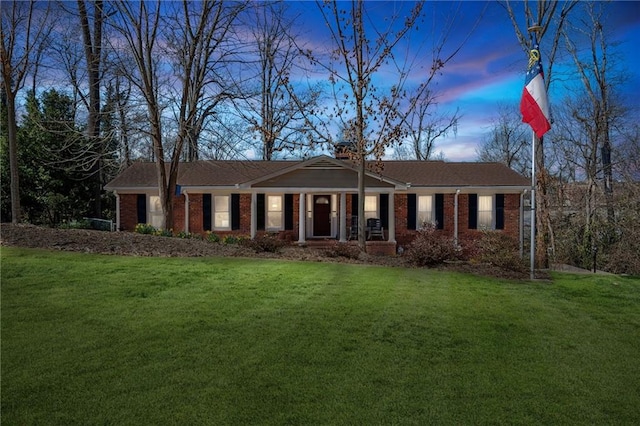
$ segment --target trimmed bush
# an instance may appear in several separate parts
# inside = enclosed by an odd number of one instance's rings
[[[275,234],[262,234],[264,235],[257,236],[253,239],[246,241],[246,246],[250,248],[259,253],[262,252],[276,253],[280,251],[287,243],[281,239]]]
[[[505,233],[497,231],[482,231],[482,235],[478,242],[478,249],[477,260],[481,262],[491,264],[505,270],[520,272],[527,271],[527,265],[525,260],[520,257],[518,241]]]
[[[446,261],[459,259],[460,255],[459,249],[455,247],[453,240],[440,234],[437,230],[434,224],[426,224],[417,231],[416,236],[409,246],[406,256],[411,264],[418,266],[433,266],[441,264]]]

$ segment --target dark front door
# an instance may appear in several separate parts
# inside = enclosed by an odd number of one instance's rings
[[[314,205],[313,228],[313,236],[330,236],[331,230],[331,211],[330,196],[326,195],[314,195]]]

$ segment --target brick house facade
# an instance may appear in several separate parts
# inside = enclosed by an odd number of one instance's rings
[[[357,172],[353,165],[347,161],[321,156],[301,161],[200,161],[180,164],[177,192],[173,199],[174,232],[207,233],[253,237],[262,232],[277,232],[282,238],[302,245],[317,239],[333,239],[343,242],[350,240],[351,218],[357,210]],[[522,193],[529,188],[529,180],[498,163],[449,163],[441,161],[387,161],[381,173],[368,172],[365,181],[365,218],[380,218],[384,231],[382,241],[370,241],[370,251],[385,254],[395,253],[398,246],[408,246],[423,222],[434,223],[443,236],[456,239],[472,238],[482,229],[495,229],[521,239]],[[162,212],[158,210],[159,202],[154,163],[135,163],[105,187],[115,193],[117,201],[117,229],[132,232],[138,223],[148,223],[161,228]]]

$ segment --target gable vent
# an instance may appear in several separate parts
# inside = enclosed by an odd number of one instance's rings
[[[311,168],[309,169],[320,168],[325,169],[330,168],[334,168],[336,169],[341,168],[334,163],[328,160],[321,160],[311,164],[304,167],[307,168]]]

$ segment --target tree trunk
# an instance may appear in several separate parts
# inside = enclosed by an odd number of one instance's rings
[[[19,182],[18,151],[15,100],[15,96],[7,90],[6,97],[8,124],[7,128],[8,132],[8,145],[9,151],[10,173],[11,210],[12,216],[12,224],[18,224],[21,220],[21,212]]]

